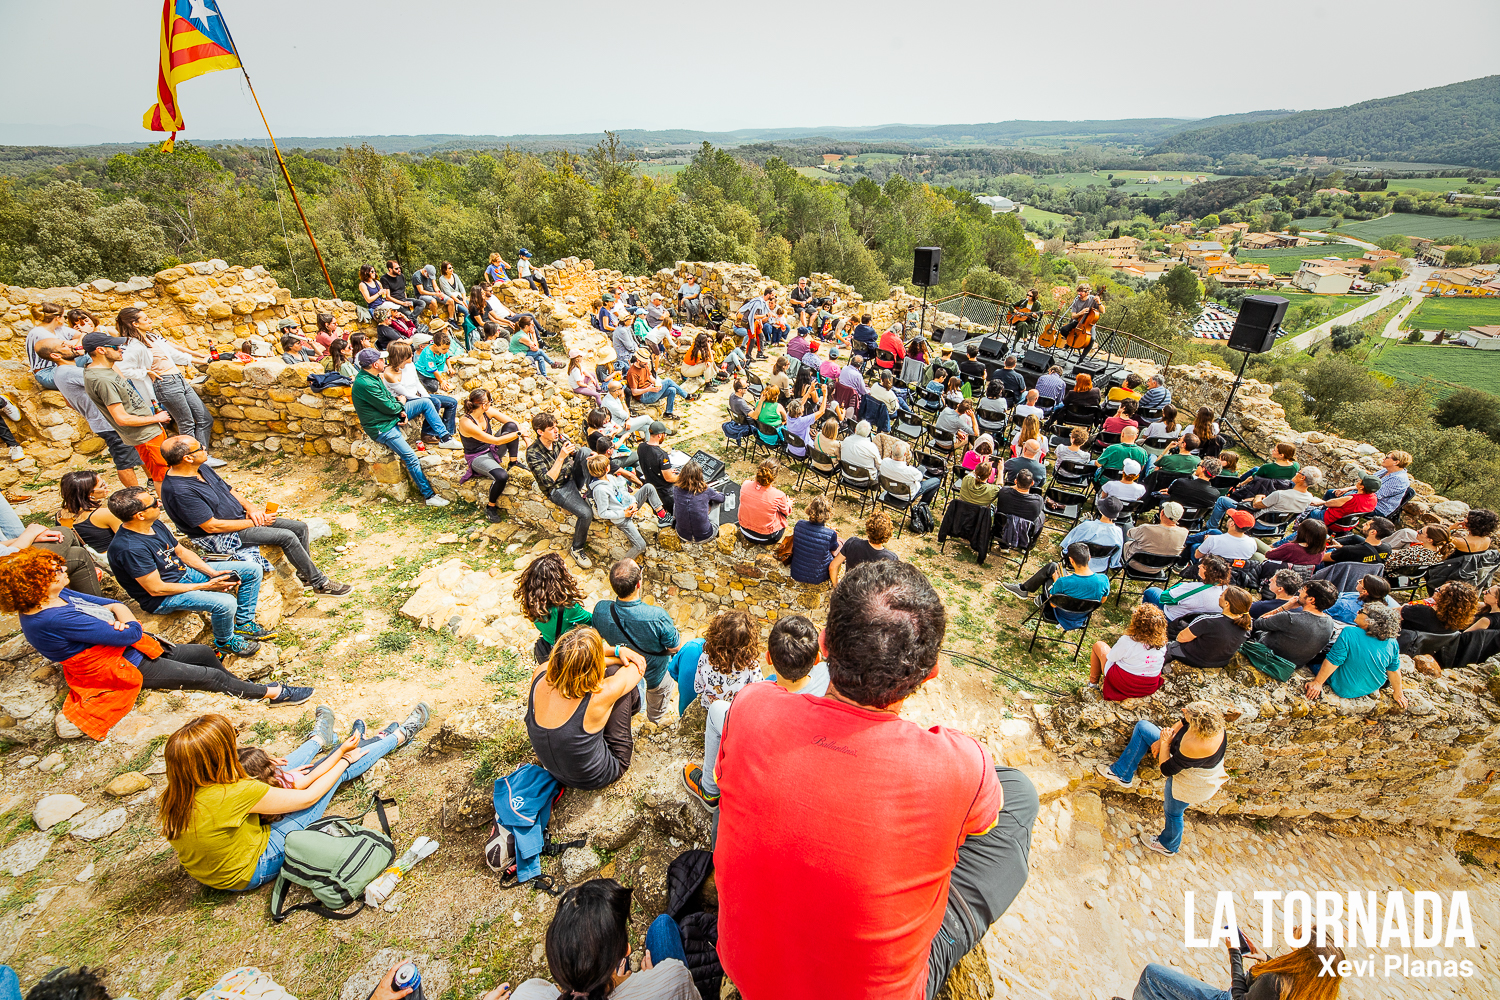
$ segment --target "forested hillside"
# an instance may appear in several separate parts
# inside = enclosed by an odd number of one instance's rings
[[[1223,157],[1237,154],[1271,158],[1293,155],[1309,155],[1500,168],[1500,76],[1489,77],[1333,109],[1304,112],[1276,119],[1184,131],[1160,143],[1153,152],[1199,154]]]

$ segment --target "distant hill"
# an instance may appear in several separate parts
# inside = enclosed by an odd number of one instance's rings
[[[1160,142],[1151,152],[1213,155],[1248,154],[1264,158],[1303,155],[1447,164],[1500,169],[1500,75],[1483,78],[1327,110],[1307,111],[1270,120],[1201,127],[1201,122]]]

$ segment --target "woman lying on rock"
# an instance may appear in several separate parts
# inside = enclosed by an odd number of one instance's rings
[[[265,685],[242,680],[223,667],[211,646],[185,643],[168,648],[145,631],[128,608],[113,599],[84,594],[68,588],[68,571],[63,558],[42,549],[29,548],[0,559],[0,610],[17,613],[28,641],[43,655],[61,667],[70,691],[61,714],[91,738],[102,740],[119,720],[130,712],[141,689],[217,691],[246,699],[276,699],[285,687],[279,684]],[[289,704],[309,698],[312,689],[285,686]]]
[[[541,766],[569,789],[599,790],[619,779],[631,763],[633,748],[630,718],[642,708],[638,687],[647,667],[643,656],[620,645],[607,649],[597,630],[580,626],[558,637],[547,662],[534,673],[525,720],[531,744]]]
[[[370,739],[364,739],[364,721],[356,720],[347,739],[341,743],[335,731],[333,710],[318,705],[312,737],[286,758],[285,766],[294,770],[306,766],[325,750],[335,749],[339,759],[305,788],[277,787],[249,776],[240,760],[234,728],[227,718],[213,714],[195,717],[172,735],[166,744],[167,786],[161,798],[159,816],[162,830],[188,874],[205,886],[232,891],[253,889],[274,879],[283,866],[286,835],[305,828],[321,817],[340,785],[367,771],[378,759],[406,744],[426,725],[431,711],[426,703],[419,703],[402,723],[389,722]],[[267,825],[260,817],[279,817]]]

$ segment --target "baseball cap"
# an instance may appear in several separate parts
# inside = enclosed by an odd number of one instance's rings
[[[1162,514],[1174,521],[1180,521],[1184,513],[1184,508],[1181,504],[1174,501],[1168,501],[1161,504],[1160,510]]]
[[[126,346],[129,341],[125,338],[113,336],[103,331],[96,330],[85,335],[82,339],[83,351],[90,356],[100,347],[105,346],[119,348]]]
[[[1242,529],[1252,527],[1255,522],[1254,516],[1249,512],[1237,509],[1233,509],[1229,511],[1229,516],[1232,522]]]
[[[1372,476],[1367,476],[1360,479],[1360,485],[1365,492],[1373,492],[1378,490],[1381,484],[1379,478]]]
[[[575,347],[569,351],[568,356],[569,359],[583,357],[583,352]]]
[[[1097,499],[1095,503],[1095,509],[1102,516],[1112,519],[1118,516],[1123,509],[1124,505],[1122,501],[1113,496],[1106,495]]]
[[[613,294],[608,292],[606,292],[601,295],[601,301],[607,304],[614,302],[615,298]]]
[[[379,351],[371,348],[364,348],[356,356],[355,360],[357,365],[362,368],[367,368],[380,361],[382,356]]]
[[[1141,471],[1141,464],[1133,459],[1126,458],[1122,464],[1122,473],[1126,475],[1138,475]]]
[[[278,329],[282,330],[286,330],[295,328],[300,329],[301,324],[297,320],[290,318],[285,318],[278,323]]]
[[[654,436],[667,433],[668,429],[664,422],[658,420],[652,422],[648,428],[648,436]]]

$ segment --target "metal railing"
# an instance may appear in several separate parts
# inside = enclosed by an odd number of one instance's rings
[[[1160,370],[1165,370],[1171,363],[1173,353],[1159,344],[1122,331],[1096,326],[1093,331],[1093,338],[1096,345],[1090,353],[1091,358],[1123,360],[1128,359],[1141,359],[1150,361]]]
[[[927,303],[925,323],[920,323],[921,308],[912,309],[907,315],[906,328],[911,333],[921,328],[925,334],[939,327],[959,326],[965,321],[987,330],[998,331],[1007,308],[1003,303],[977,294],[962,291]]]

